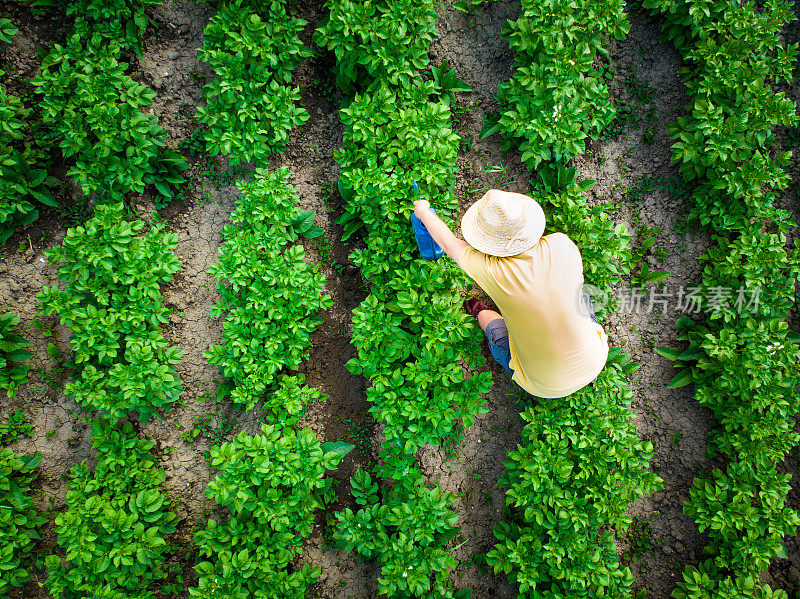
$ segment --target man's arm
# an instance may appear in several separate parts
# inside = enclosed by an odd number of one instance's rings
[[[461,262],[464,251],[469,245],[464,241],[456,237],[446,224],[435,214],[430,210],[430,203],[426,200],[418,200],[413,203],[415,207],[414,212],[428,231],[433,239],[450,257],[454,259],[459,266],[463,268]]]

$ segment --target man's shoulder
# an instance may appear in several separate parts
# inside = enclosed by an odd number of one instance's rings
[[[571,246],[575,245],[573,241],[563,232],[556,232],[547,235],[542,238],[549,243],[562,244],[566,244]]]

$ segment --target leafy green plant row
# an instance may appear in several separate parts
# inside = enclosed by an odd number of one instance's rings
[[[9,398],[14,397],[19,386],[27,382],[27,374],[30,366],[22,363],[30,358],[33,354],[25,349],[31,343],[23,337],[15,334],[14,330],[20,321],[19,315],[9,312],[0,315],[0,387],[4,388]]]
[[[638,368],[617,348],[611,348],[606,366],[594,383],[561,400],[542,399],[521,415],[528,423],[523,432],[523,444],[509,454],[500,486],[506,489],[506,520],[495,525],[497,543],[487,555],[487,563],[519,586],[520,597],[630,597],[633,575],[619,562],[610,525],[623,532],[632,521],[625,512],[633,501],[662,487],[662,479],[648,470],[653,444],[638,439],[629,407],[631,395],[626,378]],[[540,2],[523,1],[521,18],[504,26],[503,33],[516,53],[516,68],[509,82],[498,85],[499,117],[486,122],[483,135],[502,134],[504,148],[518,147],[528,168],[540,168],[530,193],[546,210],[548,229],[566,233],[581,249],[585,280],[608,298],[612,289],[631,268],[630,234],[624,226],[613,223],[604,206],[589,206],[583,194],[595,181],[578,181],[575,169],[566,167],[567,161],[584,151],[584,138],[597,137],[616,115],[604,82],[593,66],[597,54],[605,54],[604,37],[611,35],[621,40],[630,28],[623,12],[624,3],[551,0]],[[614,308],[614,302],[605,302],[600,314]]]
[[[621,567],[609,525],[623,532],[631,522],[625,512],[633,501],[662,487],[662,480],[648,469],[653,450],[651,442],[638,439],[629,407],[632,397],[626,379],[639,367],[617,348],[611,348],[608,361],[598,380],[566,398],[557,400],[539,399],[539,404],[526,410],[521,417],[529,423],[523,431],[523,442],[516,451],[510,452],[500,486],[506,489],[506,520],[495,526],[496,545],[487,555],[487,563],[519,585],[520,596],[585,597],[629,597],[633,580],[629,567]],[[623,226],[615,224],[601,206],[589,207],[583,194],[594,182],[590,180],[576,181],[576,170],[557,163],[540,172],[541,180],[533,185],[530,195],[546,208],[549,229],[567,233],[581,249],[586,281],[607,295],[630,268],[629,234]]]
[[[610,98],[605,81],[594,65],[597,54],[608,54],[603,45],[603,37],[610,34],[621,41],[630,28],[624,12],[625,2],[621,0],[586,1],[562,0],[522,0],[522,14],[517,20],[505,22],[501,32],[515,52],[515,68],[510,80],[499,84],[497,94],[500,113],[486,120],[481,134],[482,138],[497,132],[502,134],[501,150],[518,146],[523,162],[532,169],[551,160],[564,162],[585,151],[586,137],[597,139],[600,133],[615,117],[616,109]]]
[[[782,538],[796,533],[800,516],[786,505],[790,475],[778,473],[777,466],[798,443],[792,420],[799,410],[797,371],[800,361],[799,337],[789,330],[786,320],[791,309],[800,267],[800,250],[785,247],[790,215],[773,206],[777,193],[786,187],[789,152],[774,151],[773,127],[797,124],[796,105],[764,82],[792,81],[797,45],[784,46],[780,30],[793,19],[790,2],[772,0],[762,7],[749,2],[716,1],[698,5],[693,2],[647,0],[643,6],[666,16],[665,35],[674,41],[686,60],[682,71],[690,96],[689,114],[668,128],[675,142],[671,151],[686,181],[695,181],[691,218],[712,233],[713,244],[703,256],[703,289],[708,293],[721,289],[732,293],[734,300],[720,303],[703,323],[684,318],[678,320],[679,340],[689,342],[685,350],[659,348],[682,369],[670,385],[694,384],[696,400],[713,411],[719,425],[709,436],[709,452],[730,459],[727,465],[696,477],[684,509],[710,537],[704,562],[688,569],[673,595],[676,599],[707,597],[788,597],[784,591],[759,584],[759,576],[774,557],[785,556]],[[739,292],[758,290],[758,303],[740,302]]]
[[[22,101],[0,86],[0,245],[4,244],[17,228],[34,222],[39,214],[31,199],[49,206],[57,206],[52,194],[48,188],[54,186],[58,180],[48,176],[45,169],[36,167],[43,165],[45,157],[33,144],[24,142],[29,126],[25,124],[33,110],[24,108]],[[0,42],[9,42],[19,31],[8,19],[0,19]],[[0,77],[6,74],[0,70]]]
[[[77,376],[65,387],[65,393],[73,397],[88,410],[97,410],[117,419],[137,410],[142,420],[147,420],[161,409],[168,409],[183,391],[173,366],[181,360],[181,350],[168,346],[159,326],[168,321],[169,310],[161,305],[160,286],[170,281],[180,265],[172,252],[177,245],[177,235],[164,232],[164,226],[158,223],[149,226],[129,213],[121,202],[96,206],[95,215],[84,225],[69,229],[61,247],[54,248],[47,253],[49,259],[59,263],[58,276],[66,284],[62,291],[58,286],[46,287],[37,296],[47,314],[55,313],[72,332],[71,342]]]
[[[7,598],[12,587],[22,586],[30,577],[31,557],[35,542],[41,537],[37,530],[46,520],[37,513],[31,497],[31,484],[35,477],[34,471],[41,458],[37,455],[18,455],[7,449],[0,449],[0,597]]]
[[[307,358],[311,332],[323,321],[316,313],[333,305],[330,296],[323,293],[325,279],[318,266],[307,263],[300,239],[320,237],[322,230],[314,224],[314,213],[299,210],[297,193],[289,184],[289,172],[285,167],[271,173],[265,168],[268,156],[283,151],[290,131],[307,120],[307,111],[294,106],[300,95],[287,85],[298,62],[311,54],[301,45],[298,34],[306,23],[287,14],[284,2],[252,3],[239,1],[222,4],[206,30],[200,59],[210,63],[217,76],[204,90],[207,106],[198,110],[200,120],[210,125],[205,140],[210,154],[227,154],[232,164],[253,160],[257,167],[248,181],[237,184],[241,193],[224,233],[218,261],[210,270],[221,298],[212,308],[211,317],[225,317],[222,343],[210,347],[204,354],[232,383],[231,401],[250,410],[264,398],[263,411],[272,424],[263,426],[261,436],[242,433],[231,442],[211,447],[212,465],[222,471],[208,486],[205,494],[227,510],[229,517],[212,521],[194,536],[202,560],[195,567],[200,578],[196,587],[190,589],[191,596],[237,598],[262,596],[304,599],[321,574],[319,566],[295,564],[303,549],[303,539],[311,534],[316,510],[326,508],[335,498],[331,479],[324,478],[354,446],[342,443],[321,444],[310,429],[293,430],[308,402],[324,397],[317,390],[305,385],[303,375],[289,376],[285,370],[295,370]]]
[[[370,296],[353,312],[353,340],[358,356],[347,364],[350,370],[371,380],[366,396],[373,404],[369,411],[384,425],[385,441],[376,475],[389,480],[381,487],[362,471],[351,480],[352,491],[362,509],[335,514],[338,523],[334,537],[338,545],[380,565],[379,592],[393,599],[413,597],[467,598],[471,590],[453,591],[450,575],[456,563],[446,546],[458,533],[457,516],[450,508],[454,496],[426,485],[414,459],[418,449],[428,443],[437,444],[460,433],[461,425],[470,426],[476,413],[486,409],[481,396],[490,386],[490,374],[467,375],[463,365],[482,366],[478,328],[461,310],[460,292],[467,280],[456,266],[444,260],[432,263],[419,258],[408,220],[412,205],[411,180],[418,180],[423,194],[446,219],[457,207],[453,190],[458,137],[449,125],[453,89],[464,89],[451,72],[438,69],[426,76],[428,46],[436,36],[434,2],[405,0],[353,3],[334,0],[325,3],[331,12],[314,34],[315,42],[335,51],[338,67],[338,83],[348,96],[340,113],[346,128],[342,148],[335,155],[341,166],[339,189],[344,200],[346,236],[362,230],[366,246],[351,255],[371,284]]]
[[[270,394],[264,410],[281,423],[292,424],[298,420],[306,402],[320,397],[315,390],[302,387],[298,378],[281,375],[285,369],[296,370],[308,354],[310,335],[323,320],[316,313],[333,305],[330,296],[323,293],[325,279],[318,266],[306,262],[303,246],[298,241],[302,236],[315,237],[323,232],[314,223],[314,213],[299,210],[297,192],[288,184],[289,172],[285,167],[272,173],[259,167],[248,182],[238,184],[241,193],[231,217],[222,234],[224,242],[220,250],[219,260],[209,271],[218,281],[217,288],[221,299],[212,306],[212,317],[225,316],[223,343],[211,346],[205,355],[235,385],[230,399],[250,410],[259,402],[266,391],[281,382],[282,391]]]
[[[639,367],[617,348],[612,348],[605,368],[594,383],[563,399],[540,399],[539,403],[523,412],[522,417],[527,423],[523,431],[523,443],[514,451],[509,452],[499,487],[506,488],[508,521],[497,523],[494,533],[499,541],[487,555],[487,563],[508,575],[509,580],[519,585],[519,597],[585,598],[606,597],[629,597],[633,578],[630,569],[620,565],[610,525],[624,531],[632,522],[625,510],[644,493],[652,493],[662,486],[660,478],[647,470],[653,451],[652,442],[640,440],[631,419],[629,407],[632,397],[625,378]]]
[[[120,201],[126,193],[143,193],[146,184],[154,184],[161,195],[171,198],[174,186],[183,181],[180,172],[188,167],[185,161],[176,151],[166,149],[166,131],[158,127],[156,115],[142,112],[142,108],[150,104],[156,95],[152,90],[134,81],[125,74],[129,64],[121,61],[122,49],[116,42],[97,34],[89,38],[73,33],[64,46],[57,44],[44,59],[39,73],[32,81],[38,92],[43,95],[42,106],[46,123],[62,137],[60,145],[64,158],[76,161],[67,172],[81,187],[85,194],[94,194],[106,201]]]
[[[85,39],[90,39],[97,34],[106,40],[119,46],[122,52],[126,53],[132,50],[138,55],[142,56],[141,39],[151,21],[144,12],[147,6],[161,4],[161,0],[29,0],[32,7],[58,7],[64,9],[67,17],[76,17],[75,32]]]
[[[115,599],[154,597],[156,591],[171,592],[163,583],[168,573],[164,563],[171,548],[166,537],[174,532],[178,517],[174,511],[176,507],[162,489],[166,475],[149,452],[154,443],[137,437],[130,422],[120,428],[108,421],[98,421],[93,426],[92,444],[97,453],[98,463],[92,470],[85,461],[70,470],[71,482],[66,501],[68,510],[55,516],[59,551],[46,557],[47,579],[43,585],[56,599],[75,599],[81,597],[106,597]]]
[[[215,79],[203,88],[207,105],[198,109],[198,119],[209,126],[205,134],[206,147],[211,155],[227,154],[230,164],[251,161],[262,163],[272,154],[284,151],[289,133],[309,118],[308,111],[295,105],[300,99],[299,90],[288,85],[296,65],[312,53],[300,42],[299,33],[307,23],[288,14],[283,0],[253,3],[246,0],[223,3],[205,30],[204,43],[198,52],[199,60],[209,63],[215,73]]]
[[[458,138],[449,126],[450,106],[440,99],[434,82],[424,82],[400,90],[383,84],[356,96],[340,114],[346,127],[342,147],[335,156],[342,167],[339,184],[348,220],[364,227],[366,247],[353,253],[352,258],[372,284],[371,293],[354,312],[352,338],[358,354],[348,364],[348,369],[371,380],[366,396],[373,404],[369,411],[385,426],[384,460],[392,464],[385,474],[400,480],[423,444],[436,444],[458,431],[460,419],[468,427],[477,412],[486,409],[480,396],[490,388],[490,374],[465,375],[461,361],[476,367],[483,364],[475,322],[461,311],[460,291],[466,284],[466,277],[451,261],[443,260],[432,263],[420,258],[407,220],[412,200],[409,182],[414,178],[440,214],[447,214],[457,207],[452,191]]]
[[[194,534],[201,560],[195,567],[199,576],[198,585],[190,590],[190,595],[198,597],[221,597],[241,599],[249,597],[279,597],[287,599],[305,599],[308,595],[308,586],[316,582],[321,572],[319,566],[311,567],[306,563],[298,567],[292,562],[302,553],[302,540],[311,534],[316,510],[323,509],[335,500],[331,478],[325,478],[326,471],[335,469],[340,461],[354,446],[346,443],[321,443],[308,427],[298,431],[288,427],[263,425],[261,434],[249,435],[244,431],[231,441],[211,448],[212,466],[220,470],[220,474],[207,486],[206,495],[226,510],[227,518],[209,520],[205,529]]]

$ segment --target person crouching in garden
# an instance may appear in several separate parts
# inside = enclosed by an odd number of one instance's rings
[[[592,382],[605,365],[608,355],[607,336],[595,318],[588,295],[582,294],[583,272],[581,255],[576,245],[563,232],[543,236],[545,217],[542,208],[535,200],[522,194],[491,189],[467,210],[460,224],[465,241],[456,237],[446,224],[431,210],[429,202],[421,199],[414,202],[414,212],[436,242],[486,293],[498,307],[499,312],[490,308],[474,297],[464,300],[464,311],[475,317],[487,337],[491,353],[521,388],[533,395],[544,398],[560,398],[571,394]]]

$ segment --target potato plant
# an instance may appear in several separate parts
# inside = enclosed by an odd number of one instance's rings
[[[601,131],[614,119],[616,112],[604,80],[594,66],[596,55],[608,53],[603,47],[603,36],[610,35],[622,40],[631,27],[623,11],[625,4],[622,0],[587,1],[555,0],[522,0],[522,16],[515,21],[507,21],[501,30],[515,52],[515,69],[510,80],[498,85],[497,97],[501,114],[485,123],[481,138],[499,132],[503,135],[502,149],[518,147],[523,161],[530,169],[550,160],[565,162],[584,151],[586,137],[597,139]]]
[[[437,18],[432,2],[425,0],[367,0],[362,2],[327,0],[325,5],[329,12],[314,34],[314,43],[334,51],[337,61],[337,72],[336,83],[348,95],[365,90],[375,84],[386,83],[403,89],[421,81],[421,71],[429,65],[428,48],[438,34],[435,25]]]
[[[234,382],[231,400],[251,410],[270,387],[274,387],[278,377],[285,369],[296,370],[308,354],[311,334],[323,320],[316,313],[331,306],[331,296],[321,293],[326,281],[318,266],[306,262],[303,246],[296,242],[303,236],[318,236],[322,231],[313,224],[314,213],[299,211],[297,192],[288,185],[289,171],[283,168],[271,173],[264,169],[257,169],[249,181],[239,184],[241,195],[223,233],[224,243],[220,250],[219,262],[210,267],[210,272],[218,281],[217,288],[221,299],[212,306],[212,317],[225,316],[223,341],[204,352],[209,362],[220,367],[222,375]],[[283,422],[293,423],[300,417],[303,404],[316,397],[312,389],[301,392],[300,401],[286,401],[286,392],[274,396],[276,401],[268,401],[263,408]]]
[[[155,185],[159,193],[168,198],[173,196],[173,187],[184,181],[180,172],[188,167],[185,161],[176,151],[166,149],[166,131],[158,127],[156,115],[142,112],[142,108],[150,104],[155,96],[155,92],[126,76],[127,63],[121,61],[122,47],[98,34],[88,38],[74,32],[63,46],[57,43],[44,59],[39,73],[31,82],[43,96],[42,106],[45,122],[62,137],[59,145],[66,160],[75,160],[68,173],[83,190],[84,194],[93,194],[111,201],[121,200],[128,192],[142,193],[148,183]],[[80,30],[81,18],[77,18],[76,30]]]
[[[206,147],[211,155],[226,154],[231,165],[253,160],[262,163],[271,155],[285,150],[289,133],[310,118],[306,109],[295,105],[301,99],[298,89],[288,86],[292,72],[299,62],[312,54],[301,43],[299,34],[307,22],[289,15],[283,1],[252,3],[244,0],[223,3],[205,30],[203,46],[198,51],[199,60],[209,63],[215,73],[214,81],[203,87],[207,105],[198,109],[198,119],[209,126],[205,135]]]
[[[165,474],[149,451],[154,443],[137,437],[130,422],[119,428],[109,421],[100,420],[93,425],[93,446],[97,452],[98,464],[91,469],[85,461],[71,469],[71,487],[67,494],[67,511],[56,516],[56,530],[61,551],[47,556],[45,560],[48,576],[44,586],[57,599],[76,599],[86,597],[131,598],[151,598],[166,575],[164,565],[170,546],[165,537],[174,532],[178,516],[173,511],[172,501],[162,490]]]
[[[221,472],[207,487],[206,495],[230,512],[227,521],[209,520],[205,528],[196,533],[195,540],[202,558],[196,566],[199,577],[198,586],[190,589],[192,597],[231,599],[266,596],[284,599],[303,599],[308,596],[308,586],[319,578],[320,567],[305,565],[293,569],[292,562],[303,550],[303,539],[311,534],[316,512],[335,501],[331,478],[325,478],[326,471],[335,469],[340,461],[354,446],[346,443],[321,443],[308,427],[300,430],[262,425],[261,434],[249,435],[243,431],[231,441],[211,449],[211,465]]]
[[[24,348],[29,346],[31,342],[13,332],[20,321],[19,315],[9,312],[0,315],[0,387],[6,390],[6,394],[10,398],[14,397],[19,386],[27,382],[27,376],[30,366],[22,363],[30,358],[33,354]]]
[[[512,517],[494,526],[498,542],[487,555],[487,562],[519,585],[520,594],[535,596],[537,592],[554,598],[593,597],[623,597],[628,595],[634,578],[629,569],[620,565],[609,525],[624,531],[632,521],[626,512],[630,504],[643,495],[660,489],[661,479],[647,469],[654,450],[651,441],[640,441],[633,424],[629,407],[632,397],[625,378],[639,367],[614,347],[605,368],[594,383],[563,399],[542,399],[522,414],[525,425],[522,445],[508,454],[505,471],[498,486],[506,489],[506,502]]]
[[[408,597],[425,597],[431,599],[468,599],[472,592],[465,590],[453,592],[449,584],[451,570],[456,567],[456,560],[442,547],[458,534],[457,515],[449,507],[455,500],[455,496],[436,487],[428,488],[419,475],[395,482],[393,488],[381,489],[368,473],[359,469],[351,480],[351,492],[361,508],[356,513],[349,509],[336,513],[338,524],[333,536],[335,543],[350,552],[355,551],[361,559],[374,560],[381,564],[381,571],[378,581],[378,593],[392,599],[402,599]]]
[[[96,34],[119,45],[124,53],[133,50],[137,55],[142,56],[141,38],[150,22],[144,11],[147,6],[161,4],[160,0],[31,0],[31,6],[63,6],[67,16],[76,16],[76,32],[85,39],[89,39]]]
[[[419,259],[408,220],[412,209],[412,180],[419,180],[422,193],[446,219],[457,206],[452,193],[459,138],[449,125],[453,90],[464,88],[441,70],[426,82],[420,70],[428,66],[427,48],[436,34],[432,1],[386,0],[357,4],[341,0],[327,2],[330,13],[315,33],[317,43],[335,51],[339,70],[337,81],[348,97],[340,113],[345,127],[344,146],[335,156],[341,167],[339,186],[346,212],[340,220],[347,236],[361,230],[367,248],[353,252],[352,259],[372,284],[369,296],[353,313],[353,342],[359,355],[347,364],[350,371],[370,378],[367,397],[373,404],[369,411],[385,425],[385,440],[376,474],[392,479],[391,488],[383,498],[371,489],[359,497],[363,510],[338,514],[337,538],[344,547],[380,564],[379,593],[391,597],[469,597],[470,590],[454,591],[448,573],[455,563],[446,546],[455,534],[455,515],[446,507],[453,500],[424,485],[414,455],[425,443],[437,444],[457,433],[461,424],[469,426],[476,413],[486,410],[481,394],[489,390],[490,374],[466,375],[463,365],[483,365],[476,325],[461,310],[460,292],[467,278],[448,260],[432,263]],[[371,488],[371,482],[359,475],[352,485]],[[370,520],[366,534],[357,529]]]
[[[794,18],[789,1],[771,0],[762,8],[751,2],[709,2],[700,7],[682,0],[646,0],[643,6],[666,16],[665,32],[684,56],[683,75],[691,98],[690,112],[668,127],[674,141],[672,154],[685,180],[695,182],[691,218],[711,233],[714,242],[703,257],[703,291],[728,290],[736,299],[712,306],[705,321],[697,322],[685,317],[678,321],[679,340],[689,343],[685,349],[659,348],[659,352],[682,368],[669,386],[694,384],[696,400],[713,411],[718,424],[709,437],[709,451],[730,461],[696,478],[683,511],[695,519],[699,529],[710,534],[704,562],[686,569],[674,596],[678,599],[718,596],[733,599],[756,596],[786,598],[786,593],[760,584],[759,577],[774,557],[786,557],[781,538],[796,534],[800,515],[786,505],[790,476],[779,473],[778,466],[800,439],[792,426],[799,410],[797,372],[800,361],[799,337],[790,331],[786,321],[792,308],[800,265],[800,250],[785,247],[791,215],[772,206],[778,191],[787,186],[790,153],[774,151],[773,127],[797,125],[796,104],[765,82],[791,82],[799,47],[782,42],[781,29]],[[741,295],[758,290],[757,304]]]
[[[47,520],[38,514],[33,504],[31,484],[36,477],[34,470],[41,460],[39,455],[18,455],[8,449],[0,449],[0,598],[8,597],[12,587],[21,587],[30,577],[31,559],[35,543],[40,537],[38,530]]]
[[[95,216],[84,225],[69,229],[62,245],[49,251],[48,258],[59,263],[58,276],[66,285],[62,291],[56,286],[46,287],[37,296],[47,314],[55,313],[72,332],[71,345],[78,376],[65,387],[65,393],[73,397],[88,410],[98,410],[116,419],[136,410],[144,421],[157,414],[159,409],[168,409],[183,391],[173,366],[181,360],[181,350],[168,346],[159,326],[168,321],[169,310],[161,305],[160,285],[169,282],[180,266],[172,251],[177,245],[177,235],[163,231],[163,226],[157,223],[147,228],[143,221],[131,217],[121,202],[96,207]]]
[[[49,177],[46,170],[38,167],[42,166],[43,158],[29,142],[25,143],[27,128],[26,122],[33,110],[24,108],[22,101],[0,85],[0,245],[4,244],[17,228],[30,224],[38,218],[39,212],[31,201],[32,199],[49,206],[58,206],[48,188],[53,186],[58,182],[53,177]],[[17,34],[18,30],[9,19],[0,19],[0,42],[10,42],[12,37]],[[0,78],[6,74],[0,70]]]
[[[610,526],[622,531],[631,523],[625,512],[638,497],[659,490],[663,481],[648,469],[653,446],[638,439],[629,406],[632,397],[626,378],[638,368],[617,348],[611,348],[606,366],[594,382],[566,398],[554,400],[540,398],[537,406],[524,411],[523,444],[509,454],[500,486],[505,488],[510,518],[494,526],[498,542],[487,555],[487,563],[519,587],[520,596],[583,597],[629,597],[633,580],[630,569],[620,564]],[[604,206],[589,206],[583,194],[595,183],[590,180],[579,181],[576,170],[567,166],[567,161],[584,150],[584,138],[597,136],[615,115],[607,90],[592,64],[608,34],[622,40],[629,28],[621,2],[523,2],[523,16],[503,29],[517,55],[512,81],[497,86],[502,115],[485,127],[484,136],[501,131],[505,147],[517,145],[528,168],[540,167],[530,193],[546,209],[548,230],[566,233],[581,249],[585,281],[607,295],[631,269],[630,234],[623,224],[614,224]],[[615,306],[610,302],[599,315]]]

